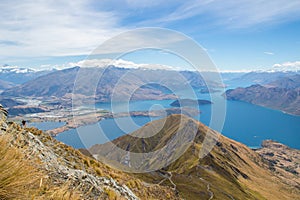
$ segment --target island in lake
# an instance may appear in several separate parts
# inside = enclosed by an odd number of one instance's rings
[[[174,101],[170,104],[170,105],[174,107],[179,107],[190,106],[188,107],[193,106],[211,104],[212,104],[212,102],[208,100],[201,100],[185,99],[178,99]]]

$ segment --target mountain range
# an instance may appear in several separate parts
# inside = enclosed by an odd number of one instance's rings
[[[291,114],[300,115],[300,75],[298,74],[293,76],[285,77],[270,82],[264,85],[260,85],[258,84],[243,88],[241,87],[235,89],[231,89],[226,91],[225,95],[228,100],[234,100],[243,101],[254,104],[267,107],[274,109],[280,110]]]
[[[222,74],[224,82],[226,85],[232,88],[239,87],[244,87],[253,85],[257,84],[264,85],[281,79],[287,77],[287,78],[295,75],[299,74],[299,72],[289,71],[276,71],[272,72],[264,71],[252,71],[254,72],[242,73],[230,73]]]
[[[272,70],[261,71],[239,72],[219,72],[223,80],[226,85],[238,85],[242,86],[246,84],[246,85],[259,84],[264,84],[276,80],[280,78],[291,76],[299,73],[299,70],[279,69],[276,68],[276,70],[272,69]],[[0,67],[0,80],[5,81],[11,84],[16,85],[23,84],[29,81],[37,78],[44,75],[54,72],[67,70],[71,68],[64,68],[59,70],[54,68],[50,69],[41,70],[37,70],[29,68],[23,68],[15,66],[3,65],[5,66]],[[189,71],[184,71],[184,76],[193,83],[193,86],[200,80],[201,85],[203,81],[196,76],[195,77],[193,72]],[[138,68],[129,66],[122,69],[133,70],[144,70],[148,71],[148,70],[152,71],[151,68]],[[213,72],[202,72],[203,75],[209,78],[215,76]],[[172,71],[171,68],[167,70],[159,69],[155,69],[162,72],[168,71]],[[88,67],[93,68],[104,69],[105,65],[101,67]],[[114,66],[118,68],[118,65]]]
[[[18,101],[18,98],[33,99],[39,99],[50,104],[67,106],[71,106],[72,98],[77,100],[72,102],[81,105],[95,102],[108,102],[112,100],[117,101],[126,99],[133,100],[152,100],[177,99],[176,91],[185,91],[189,87],[203,93],[208,93],[207,84],[212,85],[210,92],[219,92],[224,86],[237,89],[231,89],[226,91],[226,98],[229,100],[236,100],[243,101],[271,108],[298,115],[300,114],[299,85],[299,74],[293,71],[257,72],[253,72],[245,73],[241,72],[235,73],[231,72],[221,73],[224,83],[218,83],[214,81],[217,74],[213,72],[202,72],[202,74],[191,71],[176,71],[160,69],[153,70],[149,69],[131,68],[122,68],[114,66],[110,66],[106,68],[96,67],[81,68],[77,67],[60,70],[38,71],[27,69],[5,66],[1,68],[0,79],[0,90],[2,90],[0,101],[4,106],[10,101],[10,107],[13,107],[12,102],[17,106],[24,103]],[[36,107],[28,109],[28,112],[40,110]],[[10,113],[18,114],[18,110],[16,110]],[[205,76],[207,83],[206,84],[202,76]]]
[[[103,102],[108,101],[112,98],[113,90],[117,98],[123,99],[130,96],[133,100],[158,99],[173,99],[176,97],[170,92],[170,88],[173,90],[184,90],[189,86],[197,88],[205,88],[206,84],[200,74],[195,72],[185,71],[180,72],[167,70],[128,69],[111,66],[106,69],[102,68],[81,68],[77,67],[56,71],[39,77],[29,81],[21,85],[5,90],[1,95],[8,97],[36,97],[49,98],[53,97],[70,100],[72,94],[80,96],[85,99],[96,98],[96,101]],[[221,87],[221,85],[211,80],[210,84],[216,87]],[[73,91],[75,82],[77,87]],[[93,96],[96,91],[96,97]],[[95,88],[91,87],[95,84]]]
[[[4,81],[14,86],[25,83],[26,82],[34,79],[40,76],[45,75],[51,72],[56,71],[54,70],[43,70],[39,71],[28,68],[22,68],[14,66],[5,65],[1,67],[0,68],[0,80],[3,81]]]

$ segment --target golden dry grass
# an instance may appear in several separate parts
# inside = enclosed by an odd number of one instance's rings
[[[80,193],[76,190],[70,190],[70,184],[68,183],[58,186],[53,185],[53,184],[45,179],[45,174],[41,171],[37,170],[29,161],[25,160],[20,150],[14,147],[10,146],[8,141],[10,140],[8,135],[4,136],[0,136],[0,200],[21,199],[42,199],[57,200],[80,199]]]
[[[172,199],[176,199],[175,194],[169,187],[161,186],[149,186],[145,187],[140,180],[130,174],[127,174],[114,169],[90,157],[83,154],[79,151],[58,141],[39,130],[35,128],[24,128],[24,129],[15,123],[11,123],[7,131],[8,140],[2,143],[6,143],[13,140],[18,146],[20,142],[20,148],[13,148],[17,151],[22,151],[28,147],[23,140],[17,141],[21,131],[29,131],[39,139],[46,146],[51,147],[55,154],[60,155],[59,163],[71,168],[83,170],[95,176],[101,176],[109,178],[113,178],[121,185],[125,184],[129,182],[130,188],[136,195],[142,199],[164,199],[167,195]],[[84,199],[86,191],[82,191],[72,184],[71,183],[67,184],[60,183],[52,178],[47,178],[47,171],[41,171],[34,183],[32,187],[24,181],[23,191],[21,188],[20,193],[26,193],[26,198],[20,197],[10,198],[13,199]],[[110,189],[109,192],[104,190],[104,195],[98,198],[111,199],[125,199]],[[36,159],[32,158],[30,162],[23,159],[16,162],[27,162],[32,169],[27,170],[27,174],[32,174],[32,170],[36,170],[37,162],[39,162],[38,156]],[[43,180],[42,186],[40,186],[41,177]],[[1,148],[4,145],[0,144]],[[132,182],[129,180],[135,180]]]
[[[72,199],[73,200],[77,200],[82,199],[80,192],[79,193],[77,189],[72,190],[70,187],[71,183],[67,182],[61,186],[56,186],[50,185],[47,183],[39,188],[39,190],[38,190],[33,198],[37,200],[41,200],[45,199],[52,200],[68,200]]]
[[[27,162],[24,159],[21,153],[15,148],[8,146],[7,140],[5,136],[1,136],[0,139],[0,195],[0,199],[22,199],[27,198],[30,192],[27,189],[33,188],[37,186],[40,173],[35,169]]]

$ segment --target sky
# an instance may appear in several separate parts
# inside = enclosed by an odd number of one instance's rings
[[[7,64],[14,66],[37,68],[46,68],[56,66],[70,66],[85,60],[97,48],[106,41],[117,36],[118,34],[138,28],[151,27],[165,28],[179,32],[194,40],[205,50],[219,70],[231,70],[235,71],[268,69],[274,67],[300,67],[300,0],[285,1],[281,0],[266,1],[258,0],[225,1],[217,0],[191,0],[187,1],[177,0],[152,1],[144,0],[75,0],[71,1],[37,0],[0,0],[0,66]],[[169,57],[162,59],[162,55],[148,51],[133,54],[121,59],[143,64],[150,62],[160,64],[182,66],[184,62],[175,61]],[[142,43],[148,39],[147,33],[140,35],[134,35],[130,38],[131,44],[127,42],[121,45],[130,45],[134,43]],[[177,43],[176,38],[168,38],[162,39],[158,38],[158,43],[163,43],[166,48]],[[115,52],[105,52],[100,57],[104,59],[112,56]]]

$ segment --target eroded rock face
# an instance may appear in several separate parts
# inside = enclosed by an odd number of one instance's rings
[[[8,112],[3,108],[1,104],[0,105],[0,135],[2,131],[6,131],[7,127],[7,123],[6,123]]]
[[[63,158],[55,153],[52,149],[43,144],[36,136],[24,130],[21,134],[21,138],[24,139],[24,142],[28,142],[27,154],[33,159],[38,156],[42,163],[42,167],[46,169],[51,175],[53,177],[57,180],[65,181],[70,180],[75,187],[82,187],[83,191],[91,190],[90,197],[86,197],[87,199],[89,198],[93,199],[100,196],[103,192],[103,187],[108,187],[112,190],[119,194],[123,197],[131,200],[138,199],[133,193],[132,191],[128,189],[125,185],[120,185],[113,179],[102,177],[97,177],[84,171],[84,170],[75,169],[68,165],[68,161]]]

